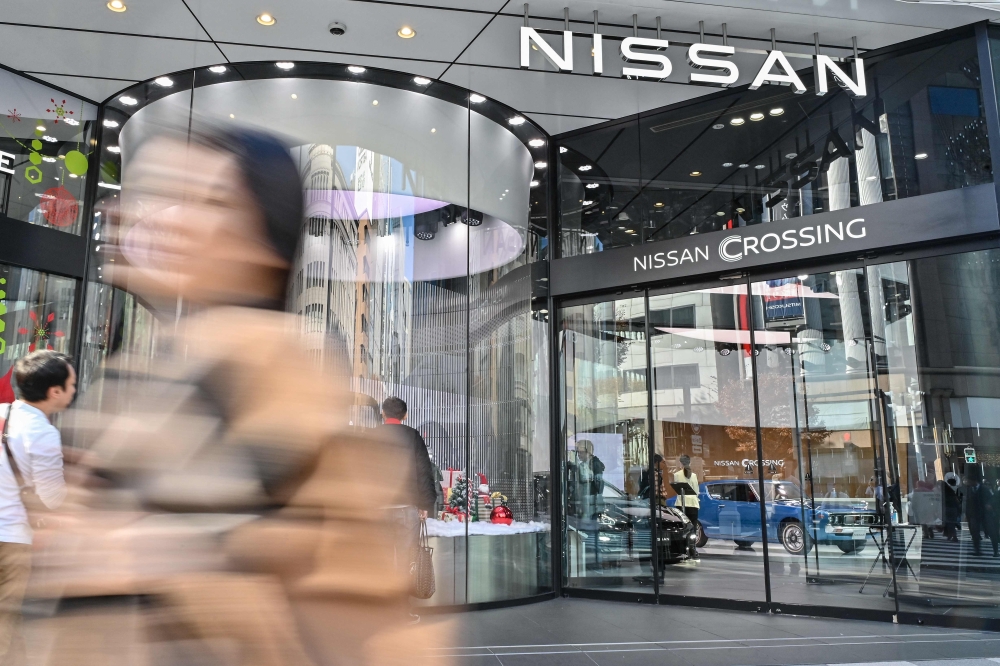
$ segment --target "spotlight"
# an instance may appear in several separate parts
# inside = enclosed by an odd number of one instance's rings
[[[469,101],[474,104],[480,103],[486,100],[486,97],[476,93],[471,93],[469,96]]]
[[[588,189],[595,189],[599,187],[599,183],[590,183],[585,186]]]
[[[722,123],[717,123],[712,125],[712,129],[719,130],[724,129],[725,125]]]
[[[291,62],[283,61],[275,62],[275,66],[285,71],[293,69],[295,65]]]
[[[112,11],[120,13],[126,11],[127,7],[121,0],[112,0],[105,5]]]
[[[538,161],[534,163],[534,167],[537,169],[544,169],[547,167],[547,163],[544,161]]]
[[[728,168],[733,166],[733,163],[729,162],[726,162],[721,165],[725,168]]]
[[[751,121],[755,121],[753,122],[759,121],[764,119],[764,114],[760,112],[753,112],[755,113],[751,113],[749,117]]]
[[[426,77],[418,76],[413,78],[413,82],[418,85],[423,86],[429,85],[432,81]]]
[[[209,67],[209,71],[213,73],[219,74],[223,73],[227,71],[227,67],[220,65]]]
[[[257,22],[262,25],[267,26],[271,26],[275,24],[276,20],[271,14],[267,13],[262,13],[256,17]]]
[[[367,68],[360,66],[352,66],[347,67],[348,71],[353,74],[361,74],[365,72]]]
[[[539,187],[540,181],[536,180],[532,180],[529,184],[531,188]]]
[[[700,171],[693,171],[688,174],[692,177],[700,177],[702,174],[702,172]]]
[[[545,146],[545,141],[541,139],[533,139],[528,142],[529,146],[537,148]]]
[[[415,30],[408,26],[403,26],[397,31],[397,35],[404,39],[409,39],[415,36],[416,34]]]
[[[438,225],[438,215],[432,212],[415,216],[414,225],[414,235],[417,239],[425,241],[431,240],[436,236]]]
[[[745,119],[741,117],[735,117],[730,120],[730,124],[734,126],[740,126],[744,124],[745,123]]]
[[[515,126],[519,126],[525,123],[526,119],[521,116],[515,116],[508,119],[508,124]]]
[[[166,76],[162,76],[155,79],[154,82],[158,85],[162,87],[171,87],[175,84],[172,79]]]
[[[123,105],[130,106],[134,106],[138,104],[138,101],[135,97],[127,96],[122,96],[118,99]]]
[[[775,107],[770,110],[769,113],[772,116],[779,116],[783,114],[785,110],[781,107]]]
[[[475,210],[470,210],[466,209],[461,216],[461,221],[467,225],[473,227],[482,225],[483,221],[483,213]]]
[[[584,172],[589,171],[592,169],[592,165],[583,165],[578,168],[579,171]]]
[[[929,154],[925,153],[921,152],[914,155],[914,159],[917,160],[922,160],[927,159],[928,155]]]

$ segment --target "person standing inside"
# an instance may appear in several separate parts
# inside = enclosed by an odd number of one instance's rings
[[[52,416],[66,409],[72,402],[76,387],[76,375],[68,356],[49,350],[38,350],[16,361],[14,372],[20,398],[7,407],[0,407],[0,413],[5,419],[6,444],[0,466],[0,663],[9,666],[24,664],[25,652],[21,626],[21,607],[31,568],[32,529],[7,452],[11,453],[24,484],[31,487],[47,508],[56,509],[66,496],[61,439],[59,431],[50,422]]]
[[[393,396],[385,399],[382,405],[383,424],[376,429],[378,435],[402,448],[404,456],[412,456],[413,477],[409,493],[413,505],[417,507],[421,518],[426,519],[434,510],[438,494],[435,486],[437,482],[426,444],[419,431],[402,423],[407,419],[408,409],[406,403],[402,399]]]
[[[674,473],[673,478],[674,483],[686,483],[692,488],[691,493],[685,492],[684,496],[677,499],[677,505],[682,506],[685,513],[697,529],[700,504],[698,495],[699,491],[699,483],[697,475],[691,469],[691,461],[689,456],[685,454],[678,459],[683,468]],[[695,545],[691,543],[689,555],[693,558],[697,558],[697,551]]]

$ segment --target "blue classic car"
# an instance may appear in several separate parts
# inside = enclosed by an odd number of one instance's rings
[[[869,527],[878,523],[878,517],[862,500],[824,498],[803,502],[798,486],[788,481],[770,481],[765,483],[765,511],[767,519],[767,538],[769,543],[780,542],[789,553],[797,555],[809,551],[814,543],[836,545],[845,553],[860,552],[865,546]],[[699,499],[700,503],[697,547],[702,547],[710,539],[732,540],[743,549],[756,542],[762,542],[760,502],[756,480],[733,479],[711,481],[700,484]],[[672,506],[676,500],[674,496],[666,502]]]

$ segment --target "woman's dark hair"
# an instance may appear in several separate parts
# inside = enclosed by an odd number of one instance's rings
[[[233,156],[244,180],[262,214],[268,240],[271,246],[288,264],[290,268],[293,263],[303,217],[303,184],[299,171],[286,146],[276,137],[261,131],[245,128],[226,129],[213,127],[193,130],[189,139],[194,143],[229,153]],[[288,275],[285,270],[281,293],[285,293]]]
[[[47,399],[49,389],[53,387],[65,387],[70,375],[71,360],[67,355],[50,350],[37,350],[17,360],[14,370],[14,375],[18,390],[22,399],[29,402],[40,402]]]

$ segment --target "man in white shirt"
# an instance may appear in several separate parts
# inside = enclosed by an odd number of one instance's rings
[[[32,486],[38,496],[48,508],[55,508],[61,504],[66,494],[60,433],[49,421],[53,415],[64,410],[71,404],[76,388],[76,375],[68,356],[49,350],[39,350],[19,359],[15,365],[14,374],[20,396],[11,406],[0,405],[0,418],[10,419],[7,425],[8,445],[26,485]],[[20,491],[5,450],[0,447],[0,665],[21,665],[25,658],[23,637],[21,631],[21,606],[31,567],[32,532],[26,510],[20,498]]]

